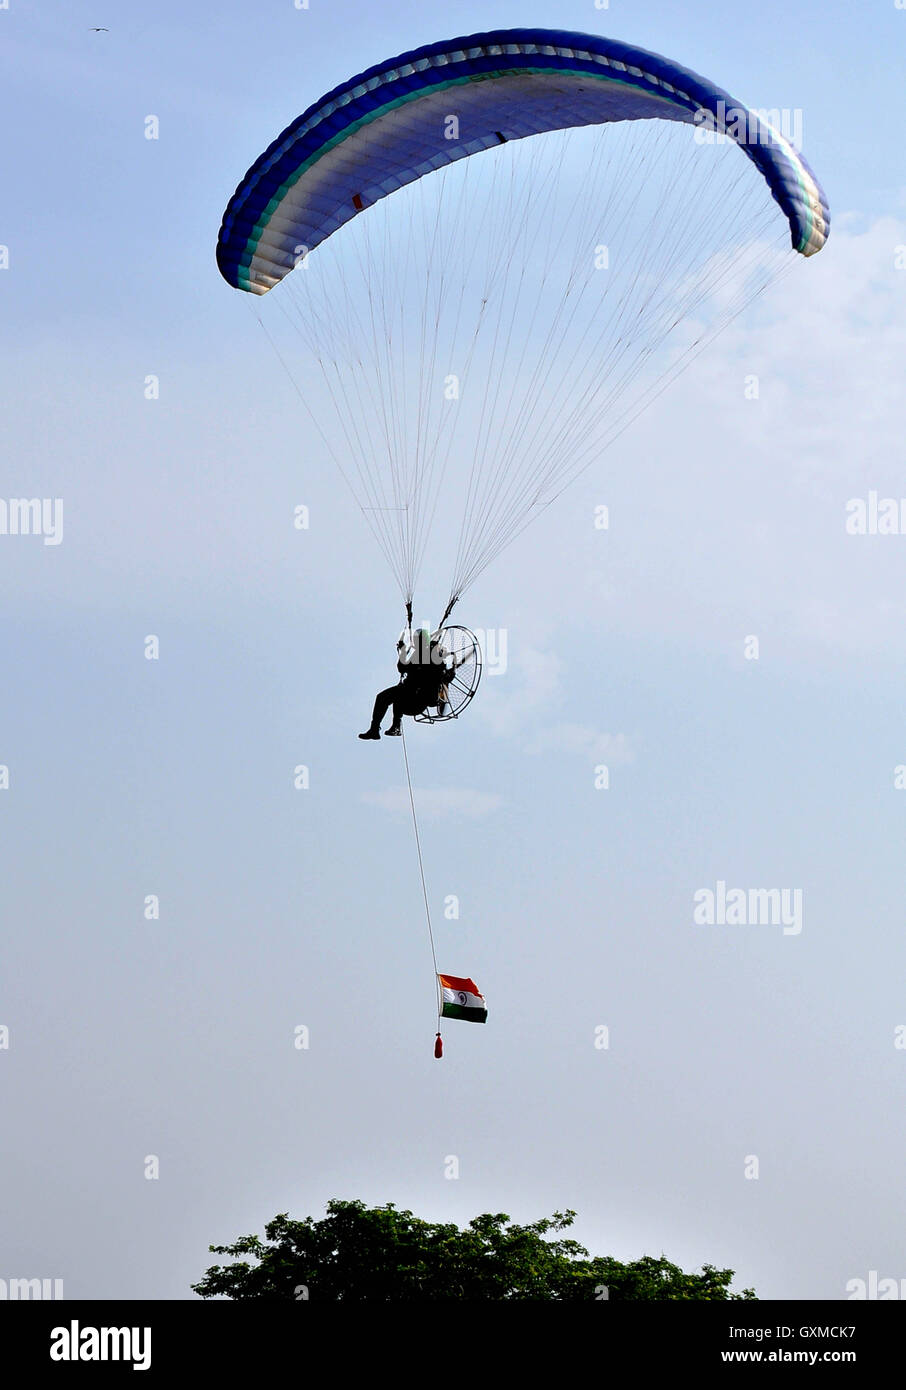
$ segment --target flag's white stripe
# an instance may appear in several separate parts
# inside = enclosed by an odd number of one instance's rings
[[[458,1005],[462,1007],[486,1009],[486,1002],[483,996],[470,993],[466,991],[457,991],[444,986],[443,991],[444,1002]]]

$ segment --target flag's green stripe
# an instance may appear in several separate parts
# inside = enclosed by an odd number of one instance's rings
[[[467,1007],[445,1002],[442,1011],[443,1016],[451,1018],[479,1023],[484,1023],[487,1018],[487,1010],[479,1008]]]

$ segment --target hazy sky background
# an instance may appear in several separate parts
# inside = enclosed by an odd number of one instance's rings
[[[11,1044],[0,1056],[0,1278],[63,1278],[67,1297],[183,1298],[211,1260],[206,1246],[257,1229],[277,1211],[319,1215],[330,1196],[398,1203],[434,1220],[505,1210],[521,1221],[575,1207],[575,1235],[596,1253],[730,1266],[763,1297],[843,1298],[850,1278],[904,1277],[902,1070],[905,794],[893,789],[906,749],[903,715],[906,537],[846,535],[849,498],[905,494],[902,460],[906,208],[900,147],[906,13],[888,0],[868,4],[566,3],[363,4],[362,0],[131,4],[11,2],[0,14],[4,186],[1,497],[63,497],[64,543],[0,536],[4,670],[0,752],[12,785],[0,794],[0,1014]],[[400,607],[393,581],[342,484],[315,459],[307,426],[243,302],[217,274],[212,251],[225,202],[249,163],[310,100],[371,63],[421,43],[496,26],[537,24],[603,33],[672,55],[755,106],[802,108],[804,151],[826,188],[834,217],[830,244],[736,326],[475,586],[461,616],[474,627],[507,629],[508,662],[458,724],[409,733],[441,968],[476,978],[491,1008],[486,1028],[449,1024],[444,1062],[433,1060],[434,996],[399,745],[357,743],[374,691],[390,679]],[[716,884],[803,889],[804,928],[694,926],[693,893]],[[311,530],[293,531],[292,508],[310,506]],[[460,921],[443,921],[444,895],[460,896]],[[594,790],[597,763],[611,765],[611,790]],[[144,920],[145,895],[160,895],[160,921]],[[160,661],[144,659],[146,634],[160,636]],[[594,530],[597,504],[610,506],[611,530]],[[760,660],[743,660],[746,635],[759,635]],[[143,399],[147,374],[160,376],[160,400]],[[744,399],[744,376],[756,372],[761,399]],[[293,767],[305,763],[312,785],[293,790]],[[160,117],[160,140],[143,138],[147,114]],[[147,1154],[160,1156],[160,1180],[144,1179]],[[310,1028],[309,1050],[293,1049],[296,1025]]]

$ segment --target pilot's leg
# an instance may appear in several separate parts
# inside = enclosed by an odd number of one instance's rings
[[[399,690],[399,686],[397,685],[386,689],[378,694],[375,700],[371,724],[368,730],[358,736],[363,739],[380,739],[380,725],[383,718]],[[397,724],[396,714],[393,721]]]
[[[412,700],[411,695],[407,698],[404,687],[396,686],[392,693],[393,720],[391,725],[385,732],[387,736],[401,736],[401,716],[414,712],[411,708]]]

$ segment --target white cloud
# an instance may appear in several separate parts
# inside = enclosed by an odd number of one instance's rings
[[[535,646],[521,646],[512,636],[509,644],[510,664],[506,676],[486,682],[479,695],[479,707],[483,721],[496,735],[526,738],[525,751],[531,755],[553,751],[621,765],[632,761],[634,755],[625,733],[613,734],[576,722],[550,722],[550,714],[564,703],[563,681],[564,663],[554,652]]]
[[[490,677],[483,682],[477,704],[484,722],[497,734],[520,732],[526,721],[536,714],[545,712],[560,701],[562,662],[553,652],[518,643],[511,633],[509,644],[509,665],[505,674],[499,677]]]
[[[634,755],[626,735],[605,733],[589,726],[573,723],[559,723],[536,733],[528,743],[526,751],[534,754],[557,750],[572,755],[582,755],[594,760],[602,759],[613,765],[621,765],[632,762]]]
[[[906,246],[906,221],[892,217],[868,220],[838,214],[826,249],[806,262],[796,257],[782,281],[726,331],[632,427],[539,527],[539,549],[556,568],[554,583],[538,590],[539,618],[569,593],[574,616],[591,632],[655,642],[660,638],[732,652],[750,632],[763,637],[763,657],[798,664],[859,652],[887,659],[893,630],[906,619],[906,537],[847,536],[845,503],[874,489],[882,496],[904,497],[902,364],[906,356],[906,269],[896,270],[897,247]],[[592,528],[592,504],[610,506],[610,529],[596,534]],[[746,381],[757,377],[758,397],[746,397]]]
[[[439,787],[435,788],[417,788],[415,795],[416,812],[420,818],[437,819],[447,816],[455,816],[471,819],[482,819],[497,810],[503,803],[503,796],[482,792],[473,788]],[[405,786],[388,788],[384,791],[364,793],[362,799],[366,802],[395,813],[410,813],[409,791]]]

